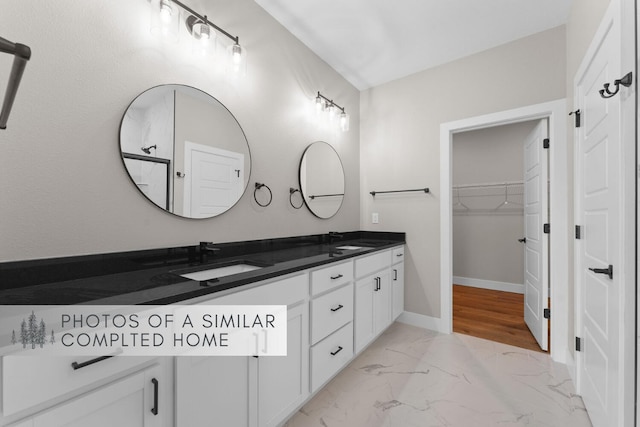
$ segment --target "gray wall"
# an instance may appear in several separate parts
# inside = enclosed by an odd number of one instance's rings
[[[509,189],[508,201],[519,205],[513,205],[513,210],[508,206],[503,206],[495,211],[489,211],[505,201],[503,187],[460,191],[460,202],[465,204],[470,210],[454,206],[453,225],[453,276],[517,284],[522,284],[524,276],[524,254],[523,245],[516,240],[524,234],[524,217],[522,209],[522,186],[514,186]],[[454,186],[459,185],[523,181],[524,173],[523,169],[524,157],[524,141],[535,126],[536,122],[526,122],[454,134],[452,149],[452,181]],[[456,202],[457,192],[453,192],[453,202]]]
[[[359,229],[359,92],[288,32],[252,0],[193,0],[189,5],[238,37],[248,51],[248,75],[238,82],[230,81],[216,59],[195,57],[183,24],[180,42],[171,45],[150,35],[150,5],[144,0],[81,1],[65,0],[50,2],[23,0],[4,2],[0,20],[1,37],[29,45],[33,50],[6,130],[0,132],[0,261],[53,257],[194,244],[203,239],[219,242]],[[139,194],[125,172],[120,158],[118,137],[120,121],[129,103],[141,92],[155,85],[176,82],[200,88],[225,104],[243,127],[250,145],[253,163],[250,186],[256,181],[267,183],[273,191],[273,202],[267,209],[256,206],[251,188],[232,210],[216,218],[190,221],[163,212]],[[331,220],[320,220],[304,209],[296,210],[289,206],[289,187],[297,187],[299,159],[307,145],[320,139],[332,143],[342,158],[346,176],[346,196],[341,210]],[[351,115],[351,130],[345,134],[317,126],[313,101],[318,90],[336,100]],[[0,85],[6,85],[11,63],[9,55],[0,55]]]
[[[566,93],[566,74],[565,27],[558,27],[437,67],[362,92],[361,97],[361,224],[362,228],[407,232],[405,307],[408,311],[433,317],[440,318],[440,249],[439,186],[440,162],[439,149],[440,123],[564,98]],[[367,192],[373,190],[416,188],[425,186],[431,187],[432,194],[372,198]],[[372,225],[370,219],[372,212],[379,212],[380,224]]]

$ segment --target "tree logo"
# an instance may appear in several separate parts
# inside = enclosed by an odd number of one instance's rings
[[[47,342],[52,344],[55,343],[55,335],[52,329],[48,335],[44,321],[42,318],[39,322],[34,312],[32,311],[28,318],[23,320],[20,327],[19,338],[16,335],[16,331],[12,330],[11,340],[11,344],[15,345],[15,344],[21,343],[25,349],[29,344],[33,350],[38,346],[42,349]]]

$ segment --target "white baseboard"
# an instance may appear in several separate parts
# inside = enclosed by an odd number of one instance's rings
[[[509,292],[515,293],[524,294],[524,285],[522,284],[494,281],[479,279],[462,277],[458,276],[453,276],[453,283],[458,285],[462,285],[472,287],[494,290]]]
[[[440,330],[441,320],[442,319],[411,312],[404,311],[397,319],[397,321],[403,323],[414,326],[439,332],[443,332]]]

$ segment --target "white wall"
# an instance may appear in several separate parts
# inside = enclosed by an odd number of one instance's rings
[[[237,84],[227,79],[223,68],[211,58],[203,59],[193,56],[190,41],[183,24],[180,42],[171,45],[152,36],[149,30],[150,2],[143,0],[80,1],[66,0],[51,2],[23,0],[4,2],[0,20],[0,36],[31,46],[33,54],[28,64],[6,130],[0,131],[0,261],[18,260],[196,244],[200,239],[220,242],[359,229],[359,92],[276,22],[252,0],[191,0],[190,6],[236,36],[248,51],[248,75]],[[249,190],[234,208],[219,217],[202,220],[181,219],[162,211],[141,196],[126,174],[120,158],[118,135],[121,117],[131,101],[147,88],[166,83],[186,84],[204,90],[225,104],[241,124],[249,141],[253,164]],[[321,139],[331,143],[342,157],[346,176],[346,196],[340,212],[328,221],[319,219],[304,209],[296,210],[289,206],[289,187],[298,187],[298,162],[306,146]],[[351,115],[351,130],[343,134],[316,126],[313,101],[318,90],[336,100]],[[255,181],[267,183],[273,191],[273,203],[267,209],[256,206],[251,187]],[[3,95],[11,64],[9,54],[0,56],[0,90]]]
[[[523,186],[509,187],[508,202],[513,205],[502,206],[494,212],[493,209],[501,205],[505,200],[503,187],[459,191],[460,202],[467,206],[469,210],[454,206],[452,239],[453,243],[453,276],[522,285],[524,276],[524,254],[523,245],[516,240],[524,236],[524,217],[522,208],[523,196]],[[523,181],[524,141],[535,126],[535,122],[524,122],[478,130],[458,133],[453,136],[452,153],[452,182],[454,186],[461,185]],[[455,204],[457,200],[458,193],[454,191],[452,197]]]
[[[559,27],[516,41],[364,91],[361,95],[361,183],[362,191],[361,228],[376,230],[405,231],[407,235],[405,307],[407,311],[436,318],[440,318],[440,259],[439,176],[440,172],[439,135],[441,123],[554,100],[565,97],[565,27]],[[415,188],[428,186],[433,193],[426,195],[417,193],[390,197],[376,196],[375,201],[367,192],[373,190]],[[372,211],[380,213],[380,223],[372,226],[370,219]]]

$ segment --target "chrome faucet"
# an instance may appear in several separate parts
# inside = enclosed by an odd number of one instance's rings
[[[214,253],[221,250],[221,249],[213,246],[213,242],[207,242],[201,241],[199,244],[199,259],[201,264],[206,262],[208,253]]]

